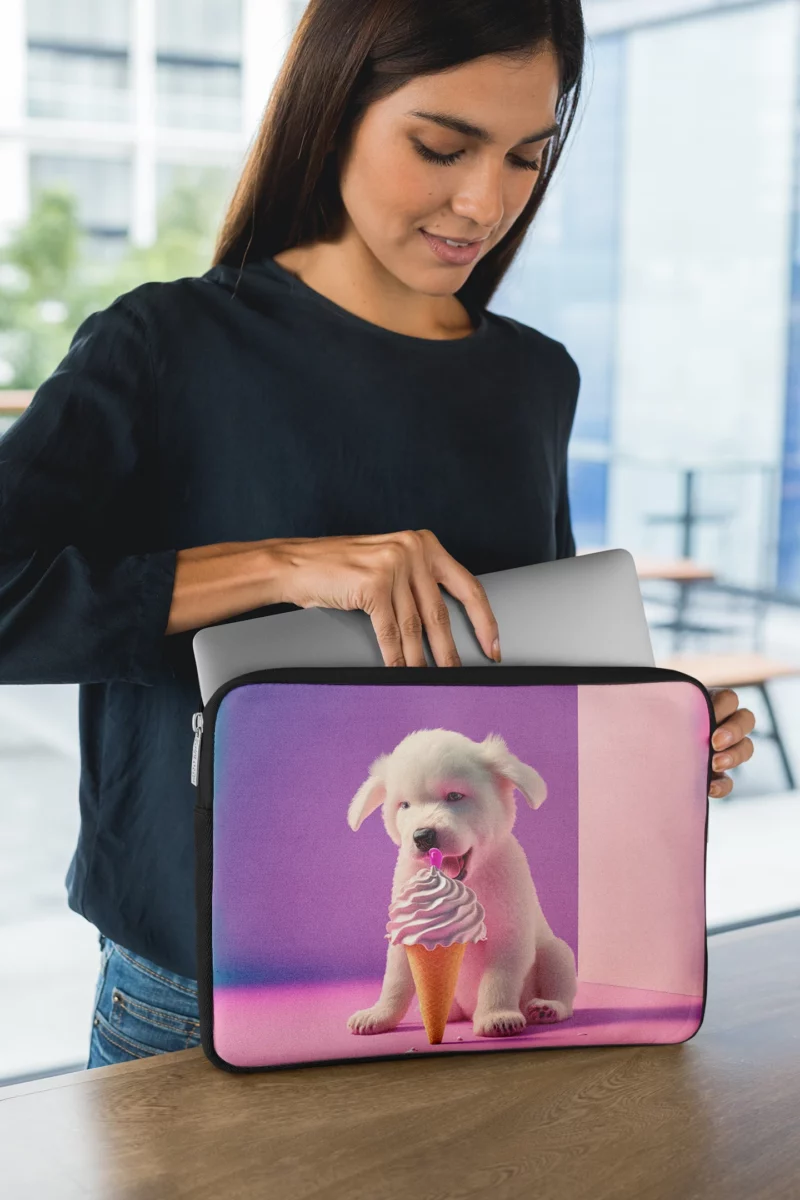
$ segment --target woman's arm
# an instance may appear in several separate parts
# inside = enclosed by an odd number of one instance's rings
[[[178,551],[172,600],[166,632],[172,634],[213,624],[231,616],[285,601],[282,566],[285,560],[275,552],[278,539],[266,539],[262,541],[215,544]]]
[[[163,650],[176,566],[176,550],[147,551],[147,532],[157,522],[158,484],[155,442],[155,389],[145,331],[136,312],[121,297],[104,310],[89,315],[79,327],[62,362],[37,391],[30,405],[0,440],[0,683],[93,682],[119,679],[145,684],[173,674]]]

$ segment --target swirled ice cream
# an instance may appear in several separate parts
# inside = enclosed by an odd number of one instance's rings
[[[486,939],[485,912],[474,891],[463,882],[449,876],[433,865],[421,870],[406,882],[396,898],[390,905],[386,936],[392,944],[421,945],[429,949],[439,946],[448,947],[456,943],[478,942]]]

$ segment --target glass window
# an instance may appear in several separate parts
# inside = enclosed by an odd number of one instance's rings
[[[217,130],[240,130],[242,121],[241,89],[241,0],[162,0],[157,9],[156,45],[157,49],[157,122],[160,126]]]
[[[164,58],[160,56],[157,63],[157,99],[156,104],[157,122],[159,126],[216,130],[237,130],[241,128],[242,117],[241,94],[241,69],[238,63],[228,64]]]
[[[32,41],[44,41],[78,45],[124,48],[128,45],[131,13],[129,0],[71,0],[67,3],[62,0],[26,0],[28,38]]]
[[[32,191],[49,186],[62,185],[70,189],[77,198],[79,219],[85,231],[96,238],[127,238],[130,221],[131,187],[131,162],[127,159],[67,156],[31,155],[30,174]]]
[[[28,54],[28,115],[34,117],[80,120],[128,121],[131,116],[131,101],[128,57],[123,53],[116,54],[81,53],[31,45]]]
[[[130,0],[72,0],[68,5],[52,0],[29,0],[27,11],[28,57],[28,115],[35,117],[78,120],[128,121],[131,115],[129,52]]]
[[[210,58],[225,60],[238,60],[241,55],[241,0],[159,0],[157,7],[156,43],[159,55]]]

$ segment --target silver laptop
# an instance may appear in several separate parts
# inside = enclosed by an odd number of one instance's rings
[[[634,561],[629,551],[619,548],[479,575],[498,624],[503,665],[656,665]],[[193,644],[203,705],[221,685],[238,676],[264,668],[291,666],[382,666],[383,661],[371,620],[364,611],[308,608],[206,627],[195,634]],[[463,666],[497,666],[486,657],[462,604],[441,588],[450,616],[452,634]],[[423,646],[428,666],[436,665],[424,635]]]

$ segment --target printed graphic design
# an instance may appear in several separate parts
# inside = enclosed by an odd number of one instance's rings
[[[452,978],[450,1021],[472,1020],[474,1035],[497,1037],[520,1033],[526,1025],[571,1017],[576,988],[575,956],[567,943],[554,935],[543,914],[525,854],[512,832],[516,817],[515,788],[534,810],[546,799],[547,787],[539,772],[510,753],[502,737],[491,733],[479,744],[453,730],[419,730],[407,736],[392,752],[377,759],[349,807],[349,821],[354,830],[380,805],[386,830],[399,850],[393,881],[389,952],[381,995],[373,1007],[353,1015],[348,1025],[354,1033],[377,1033],[396,1028],[411,1003],[415,979],[423,980],[427,996],[432,965],[416,949],[450,948],[452,956],[464,957],[460,973]],[[433,847],[442,852],[442,868],[418,874],[421,860]],[[416,991],[424,1015],[425,1001],[418,981]],[[477,893],[462,886],[467,877]]]
[[[697,1031],[702,1013],[705,960],[704,888],[709,716],[702,689],[680,680],[629,684],[487,686],[259,683],[235,687],[220,703],[214,731],[212,923],[214,1047],[224,1061],[247,1067],[420,1053],[683,1041]]]

